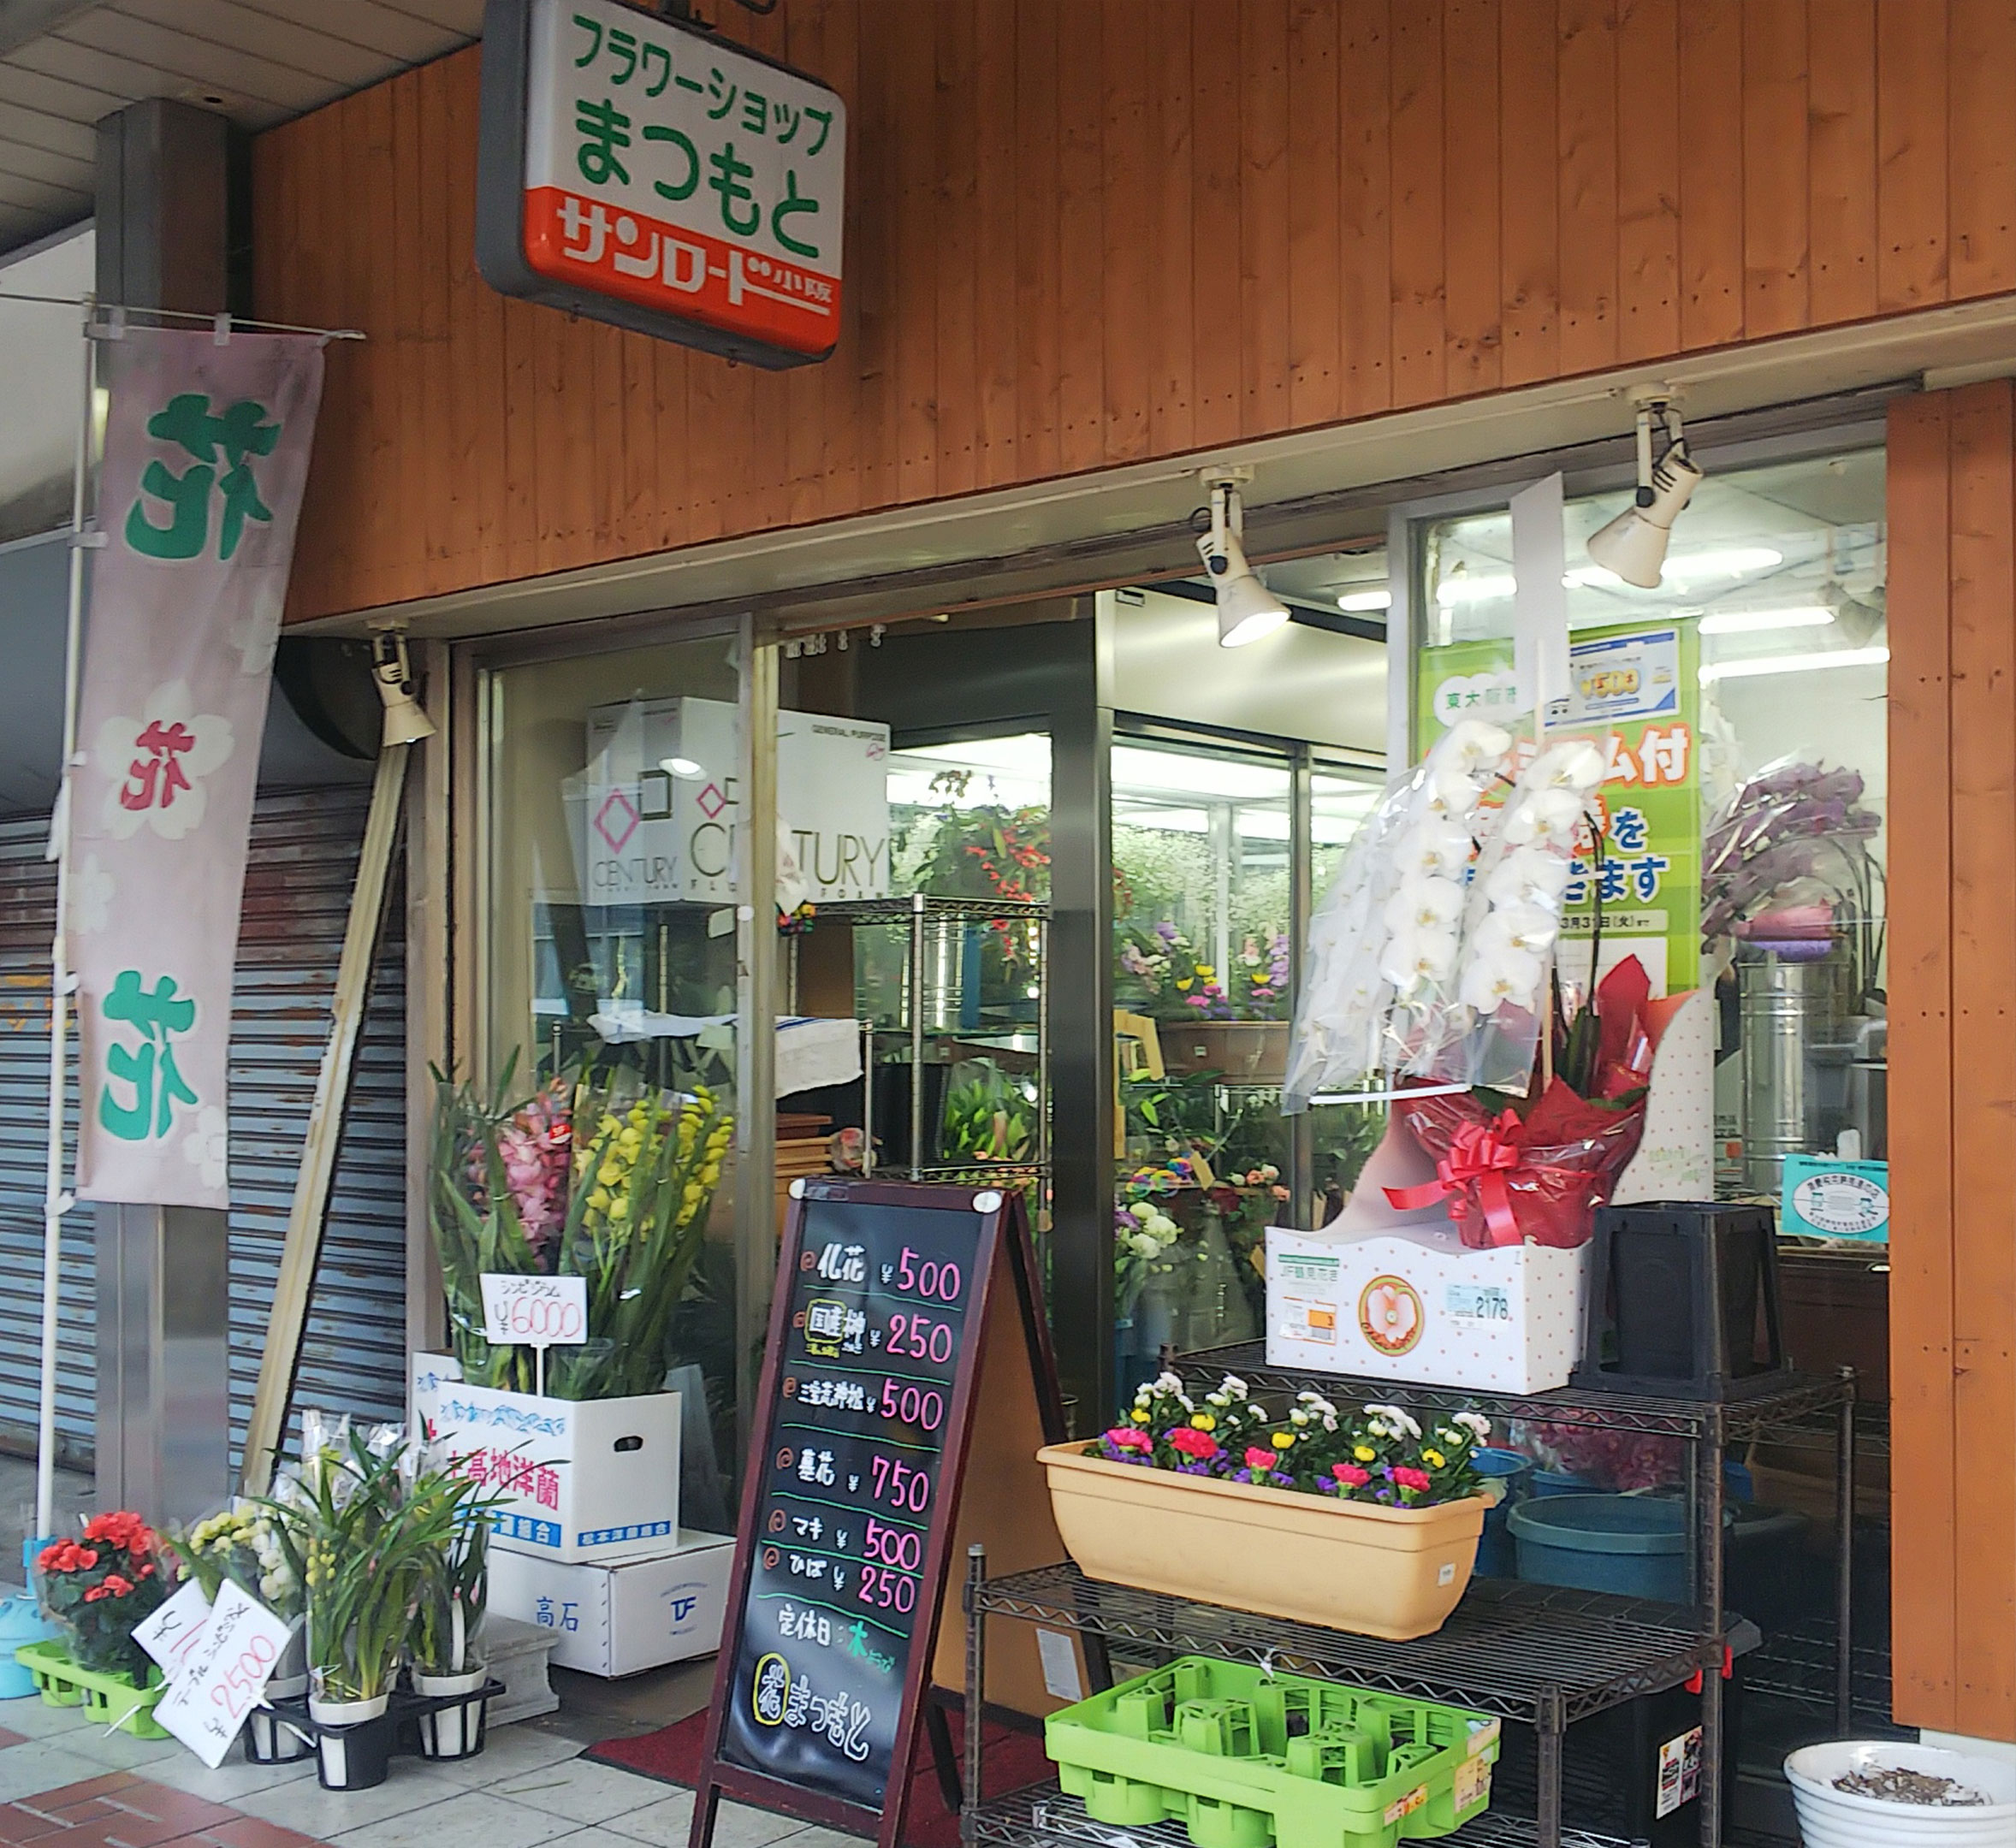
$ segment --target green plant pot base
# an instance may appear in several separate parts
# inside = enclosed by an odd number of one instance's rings
[[[173,1736],[154,1721],[152,1711],[164,1690],[157,1669],[151,1671],[149,1685],[139,1688],[127,1678],[78,1667],[62,1642],[49,1640],[21,1645],[15,1651],[16,1660],[28,1670],[44,1704],[59,1707],[84,1705],[94,1725],[121,1730],[137,1738],[163,1739]]]

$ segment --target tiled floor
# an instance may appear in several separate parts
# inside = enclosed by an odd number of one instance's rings
[[[428,1766],[395,1758],[388,1782],[371,1791],[335,1794],[319,1788],[311,1761],[268,1768],[233,1761],[212,1773],[175,1742],[143,1742],[87,1726],[78,1710],[47,1708],[31,1698],[0,1707],[0,1848],[685,1848],[692,1808],[691,1792],[579,1757],[582,1741],[529,1723],[495,1730],[480,1756],[462,1764]],[[738,1804],[723,1804],[714,1836],[715,1848],[857,1848],[852,1839]]]

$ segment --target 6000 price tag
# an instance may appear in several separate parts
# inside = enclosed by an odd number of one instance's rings
[[[493,1344],[529,1346],[538,1348],[582,1344],[587,1338],[586,1280],[579,1276],[553,1276],[485,1273],[480,1276],[486,1323],[485,1339]]]

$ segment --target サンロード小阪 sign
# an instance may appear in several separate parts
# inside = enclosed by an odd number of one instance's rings
[[[834,348],[840,323],[846,109],[835,92],[714,34],[614,0],[489,0],[484,22],[477,237],[477,267],[497,290],[774,370],[821,359]]]

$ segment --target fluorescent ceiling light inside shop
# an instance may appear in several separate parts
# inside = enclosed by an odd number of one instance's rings
[[[1782,554],[1774,549],[1759,547],[1726,548],[1668,558],[1663,568],[1662,583],[1679,585],[1717,577],[1737,577],[1782,565]],[[1440,607],[1509,599],[1515,594],[1515,578],[1509,573],[1492,573],[1476,576],[1454,575],[1444,577],[1438,584],[1434,598]],[[1574,567],[1563,574],[1563,584],[1571,589],[1630,589],[1618,575],[1599,566],[1586,565]]]
[[[1703,685],[1726,679],[1885,664],[1890,658],[1889,649],[1881,646],[1858,649],[1825,651],[1804,654],[1764,657],[1704,665],[1699,672]]]
[[[1390,589],[1383,588],[1343,592],[1337,598],[1337,606],[1343,611],[1358,613],[1387,610],[1390,607],[1392,601]]]
[[[1835,622],[1834,611],[1824,607],[1813,606],[1774,609],[1722,612],[1705,614],[1700,619],[1699,628],[1702,635],[1745,634],[1785,629],[1823,626]]]

